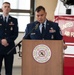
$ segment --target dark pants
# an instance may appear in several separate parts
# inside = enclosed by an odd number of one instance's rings
[[[14,55],[13,54],[11,55],[0,55],[0,73],[2,68],[2,62],[4,58],[5,71],[5,75],[12,75],[12,71],[13,65]]]

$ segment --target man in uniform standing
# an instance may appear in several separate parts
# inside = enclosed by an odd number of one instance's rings
[[[5,71],[5,75],[12,75],[12,71],[14,58],[14,54],[16,53],[16,49],[14,48],[8,55],[8,53],[15,45],[15,43],[14,42],[18,35],[18,23],[16,18],[10,16],[9,13],[11,9],[10,7],[10,3],[8,2],[4,2],[2,5],[2,9],[3,13],[4,14],[0,15],[0,75],[1,75],[2,62],[4,58]]]

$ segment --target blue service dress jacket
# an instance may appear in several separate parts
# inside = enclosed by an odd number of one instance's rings
[[[28,39],[39,40],[43,39],[46,40],[62,40],[63,36],[62,38],[60,27],[59,29],[58,23],[57,23],[47,20],[46,24],[46,28],[44,34],[44,38],[43,38],[41,33],[40,32],[39,26],[39,22],[36,21],[32,23],[29,23],[26,28],[25,32],[24,39]]]
[[[18,24],[17,19],[12,17],[9,15],[8,22],[5,24],[3,20],[3,16],[1,14],[0,16],[0,54],[7,54],[15,45],[15,43],[14,42],[18,35]],[[7,47],[3,46],[1,43],[1,39],[6,39],[9,44]],[[16,49],[15,48],[9,53],[11,54],[15,54],[16,53]]]

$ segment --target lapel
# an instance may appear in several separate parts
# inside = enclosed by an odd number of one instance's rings
[[[3,21],[3,16],[1,14],[0,19],[2,23]]]
[[[6,25],[3,19],[3,16],[1,14],[0,19],[0,25],[3,25],[5,27],[7,24]]]
[[[11,16],[9,16],[8,21],[8,25],[12,25],[10,26],[14,25],[13,20]]]
[[[9,14],[8,23],[12,22],[11,21],[11,16]]]
[[[49,21],[47,20],[46,24],[45,35],[47,34],[49,29],[50,25]]]
[[[46,29],[49,29],[50,25],[50,23],[47,19],[46,25]]]
[[[52,26],[53,26],[51,22],[52,21],[48,21],[47,19],[46,27],[46,31],[49,31]]]
[[[51,21],[48,21],[47,19],[46,25],[45,34],[44,32],[44,37],[48,36],[47,35],[48,32],[49,34],[49,30],[52,26]]]

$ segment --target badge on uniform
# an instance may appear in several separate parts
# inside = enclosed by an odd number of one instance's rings
[[[49,31],[51,33],[53,33],[57,31],[55,30],[51,27]]]
[[[53,36],[52,34],[51,39],[54,39],[54,35]]]
[[[35,35],[37,33],[31,33],[31,35]]]
[[[12,22],[10,22],[9,25],[14,25],[14,23]]]

